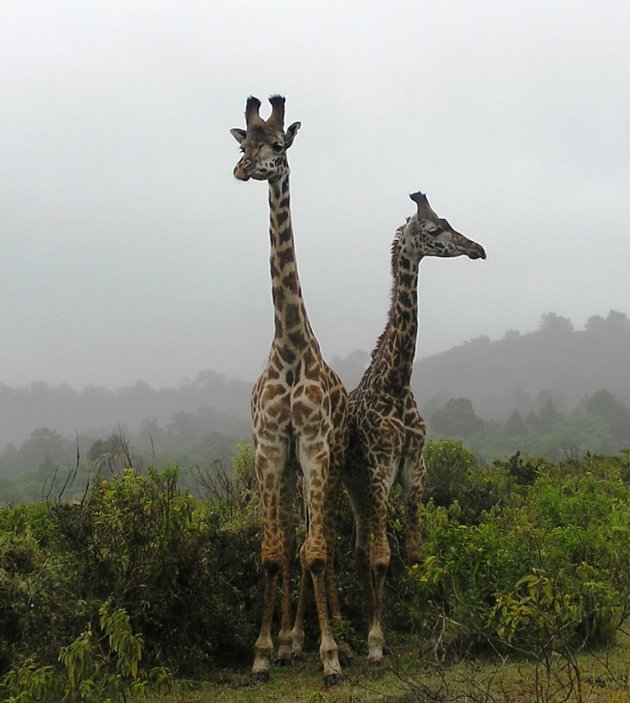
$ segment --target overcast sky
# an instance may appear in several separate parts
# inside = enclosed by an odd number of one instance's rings
[[[341,2],[107,0],[5,0],[0,5],[0,342],[2,351],[0,383],[15,385],[41,380],[53,384],[123,386],[141,379],[153,385],[172,385],[206,368],[252,381],[266,363],[272,332],[266,183],[236,181],[231,174],[240,152],[228,129],[244,126],[243,109],[248,94],[264,99],[275,92],[286,95],[286,124],[299,119],[303,125],[289,154],[294,229],[301,282],[310,319],[327,358],[371,349],[384,326],[390,287],[389,250],[396,227],[414,210],[408,193],[424,190],[437,213],[487,249],[487,261],[426,259],[420,268],[420,357],[484,334],[497,339],[509,328],[531,332],[548,310],[571,318],[577,327],[611,308],[630,313],[628,222],[630,218],[630,4],[625,0],[529,0]]]

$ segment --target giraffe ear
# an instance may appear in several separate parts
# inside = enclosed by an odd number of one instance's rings
[[[297,132],[301,126],[301,122],[295,122],[290,125],[287,129],[285,133],[285,138],[284,142],[285,150],[289,148],[292,144],[294,139]]]
[[[238,143],[240,144],[245,140],[246,136],[246,131],[242,129],[236,128],[232,128],[234,129],[230,129],[230,131],[231,135],[235,138]]]

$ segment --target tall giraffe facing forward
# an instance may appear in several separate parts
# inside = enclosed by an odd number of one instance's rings
[[[347,442],[347,394],[339,378],[323,359],[306,312],[298,276],[290,212],[289,169],[286,154],[301,124],[297,121],[284,130],[285,99],[280,96],[271,96],[272,114],[266,121],[259,116],[260,100],[251,96],[246,103],[246,130],[232,128],[231,133],[240,144],[243,155],[233,171],[238,180],[268,180],[271,250],[270,261],[275,327],[268,364],[255,385],[252,394],[252,411],[256,474],[264,511],[264,529],[261,553],[265,579],[262,624],[256,644],[252,673],[257,681],[267,680],[273,648],[271,633],[277,575],[282,572],[281,616],[278,659],[285,660],[301,652],[303,634],[300,629],[291,631],[291,565],[295,550],[295,532],[293,522],[293,505],[299,469],[303,478],[309,529],[301,553],[303,566],[311,573],[321,636],[320,651],[326,685],[336,684],[341,675],[337,646],[331,631],[326,584],[332,553],[332,505],[345,457]]]
[[[372,354],[372,359],[357,388],[350,394],[348,420],[350,437],[347,464],[343,478],[350,497],[356,524],[356,558],[365,596],[369,623],[368,644],[368,661],[375,664],[382,662],[384,641],[381,623],[385,577],[390,561],[390,551],[386,531],[387,503],[393,484],[397,481],[401,484],[407,511],[408,527],[406,548],[408,561],[419,560],[421,547],[419,513],[423,481],[426,471],[423,455],[426,426],[417,408],[410,384],[418,328],[417,286],[420,261],[426,256],[451,257],[466,255],[472,259],[485,258],[484,248],[452,229],[447,221],[439,218],[431,208],[425,195],[418,192],[410,196],[417,206],[417,212],[397,231],[392,247],[392,268],[393,284],[390,310],[386,326]]]

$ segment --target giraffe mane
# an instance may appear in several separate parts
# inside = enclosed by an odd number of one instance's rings
[[[404,231],[407,224],[410,218],[407,218],[406,222],[397,228],[391,247],[391,269],[392,283],[390,295],[390,307],[385,328],[377,340],[376,344],[371,356],[374,359],[384,344],[387,337],[390,323],[395,313],[394,303],[396,295],[398,283],[399,257]]]

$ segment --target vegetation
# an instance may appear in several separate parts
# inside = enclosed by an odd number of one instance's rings
[[[249,658],[259,621],[261,575],[259,557],[261,516],[253,478],[251,446],[238,446],[230,474],[216,469],[199,476],[201,499],[179,486],[177,469],[112,469],[105,475],[95,473],[77,500],[56,499],[0,510],[0,692],[8,701],[122,701],[160,689],[184,678],[240,677]],[[408,670],[400,681],[401,701],[458,700],[444,686],[445,671],[460,671],[480,657],[504,667],[508,661],[530,662],[537,674],[531,700],[557,700],[549,693],[556,689],[582,695],[585,689],[583,653],[610,650],[622,636],[630,605],[630,455],[574,457],[558,463],[516,455],[487,467],[459,442],[445,439],[427,447],[429,472],[423,516],[424,552],[420,563],[406,567],[397,546],[404,543],[404,510],[395,499],[389,522],[393,559],[388,587],[386,624],[390,639],[409,661],[422,657],[425,675]],[[339,588],[346,622],[341,633],[361,657],[365,653],[363,611],[352,558],[352,520],[344,498],[339,503],[337,547]],[[614,674],[617,690],[629,686],[622,674]],[[519,700],[487,697],[468,700]],[[310,620],[311,638],[318,629]],[[206,700],[217,700],[217,688]]]
[[[405,513],[395,493],[387,525],[393,552],[384,617],[390,651],[389,665],[376,672],[361,663],[339,691],[323,692],[315,657],[275,675],[265,694],[248,686],[247,668],[261,615],[261,513],[254,477],[247,414],[249,386],[208,372],[176,389],[154,390],[143,384],[113,393],[100,389],[73,390],[36,384],[25,390],[0,386],[0,407],[11,407],[3,430],[19,437],[18,426],[36,405],[42,419],[59,416],[59,424],[45,423],[0,453],[0,700],[39,703],[128,701],[150,696],[154,701],[372,701],[577,702],[625,703],[630,700],[630,388],[615,382],[630,353],[630,323],[624,314],[611,311],[607,318],[591,318],[583,331],[553,313],[544,316],[539,330],[526,336],[512,331],[496,342],[480,339],[419,363],[418,383],[440,383],[444,394],[417,387],[418,397],[430,398],[424,409],[434,441],[428,444],[421,562],[407,566],[398,547],[405,542]],[[352,556],[353,523],[346,497],[339,495],[336,569],[344,619],[337,633],[363,658],[366,622]],[[359,351],[336,363],[350,384],[361,375],[367,356]],[[317,627],[313,608],[307,614],[307,648],[315,652]],[[92,429],[67,436],[77,412]],[[129,426],[110,428],[102,421],[124,411]],[[540,386],[531,385],[530,368]]]
[[[630,444],[630,378],[627,373],[627,360],[630,356],[630,319],[622,312],[610,311],[606,317],[592,316],[580,331],[567,319],[550,312],[543,316],[538,330],[525,334],[509,329],[501,340],[479,338],[416,362],[412,379],[413,388],[433,434],[464,438],[468,446],[487,462],[519,452],[560,460],[568,453],[613,454]],[[53,387],[41,382],[14,389],[0,383],[0,505],[41,500],[43,480],[59,465],[74,466],[77,454],[95,461],[97,454],[112,453],[112,446],[122,434],[134,451],[135,464],[166,466],[173,463],[180,467],[180,482],[194,489],[196,485],[188,475],[192,469],[219,460],[228,466],[233,445],[251,436],[249,412],[250,382],[230,380],[213,371],[204,371],[192,380],[186,379],[177,387],[155,389],[142,382],[113,391],[89,386],[78,392],[66,385]],[[369,354],[357,350],[344,359],[333,359],[333,364],[350,390],[356,386],[369,361]]]
[[[424,415],[428,417],[445,405],[450,398],[465,398],[470,400],[479,416],[486,421],[506,421],[516,409],[524,420],[532,412],[539,414],[549,397],[558,413],[567,417],[588,397],[603,389],[615,394],[623,405],[630,406],[630,378],[627,372],[627,360],[630,356],[630,321],[624,313],[611,310],[606,317],[592,316],[581,330],[575,329],[570,320],[549,312],[543,316],[538,330],[525,334],[509,329],[501,339],[491,341],[488,337],[479,337],[442,353],[418,361],[414,368],[413,385],[416,397],[422,400]]]
[[[600,454],[616,453],[630,446],[630,410],[608,391],[600,390],[585,399],[575,411],[564,417],[557,411],[551,397],[545,396],[539,411],[530,411],[524,419],[516,409],[506,422],[484,422],[476,416],[471,402],[466,399],[451,399],[444,407],[428,418],[429,426],[434,435],[461,438],[480,457],[488,461],[509,456],[517,451],[531,455],[543,456],[551,460],[558,461],[568,456],[578,456],[588,452]]]

